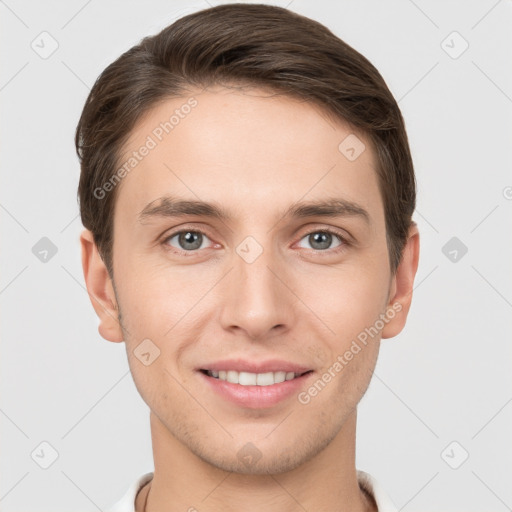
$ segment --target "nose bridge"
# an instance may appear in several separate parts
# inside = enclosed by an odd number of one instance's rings
[[[285,327],[290,325],[292,310],[290,306],[290,301],[293,296],[282,281],[286,281],[286,276],[280,276],[284,267],[277,250],[273,246],[271,235],[260,235],[261,244],[255,237],[248,236],[236,247],[233,253],[233,267],[228,285],[227,300],[223,303],[222,320],[224,328],[232,328],[237,327],[245,331],[250,338],[258,338],[270,335],[270,331],[277,326]]]

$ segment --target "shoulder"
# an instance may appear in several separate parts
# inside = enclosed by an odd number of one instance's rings
[[[357,470],[357,477],[360,488],[372,497],[375,501],[378,512],[398,512],[398,509],[381,486],[373,476],[361,470]]]
[[[135,512],[135,500],[138,493],[142,488],[145,485],[153,478],[153,472],[149,472],[139,477],[136,481],[132,483],[122,498],[104,512]]]

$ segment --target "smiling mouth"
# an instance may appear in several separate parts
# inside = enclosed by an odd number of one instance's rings
[[[283,371],[259,373],[244,372],[240,372],[232,370],[220,370],[220,371],[201,369],[200,371],[206,375],[213,378],[234,384],[238,384],[244,386],[269,386],[298,378],[312,372],[311,370],[301,373],[287,372]]]

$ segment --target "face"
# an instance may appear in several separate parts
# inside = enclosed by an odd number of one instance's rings
[[[160,103],[137,125],[124,149],[123,163],[138,152],[137,163],[120,182],[115,210],[113,258],[115,295],[122,331],[104,327],[103,336],[114,341],[125,340],[130,367],[138,390],[161,426],[202,460],[224,470],[245,473],[278,473],[296,468],[326,447],[341,431],[366,390],[376,362],[383,329],[396,330],[400,314],[389,316],[397,288],[395,276],[390,275],[383,203],[379,191],[374,154],[369,141],[342,122],[333,122],[310,104],[256,89],[238,90],[219,87]],[[350,135],[357,156],[339,144]],[[363,343],[363,331],[373,327],[372,335]],[[172,127],[164,124],[177,111]]]

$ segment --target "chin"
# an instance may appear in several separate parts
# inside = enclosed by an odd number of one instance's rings
[[[231,439],[221,446],[217,443],[215,451],[210,450],[212,445],[196,444],[193,439],[188,438],[188,449],[204,462],[221,470],[238,474],[251,475],[258,475],[281,474],[295,470],[315,457],[329,444],[336,435],[335,431],[329,436],[324,430],[324,437],[318,437],[318,429],[310,435],[305,435],[296,431],[296,438],[292,439],[290,435],[284,436],[275,436],[273,440],[267,437],[260,438],[255,441],[251,441],[249,436],[245,436],[245,440],[237,440]]]

